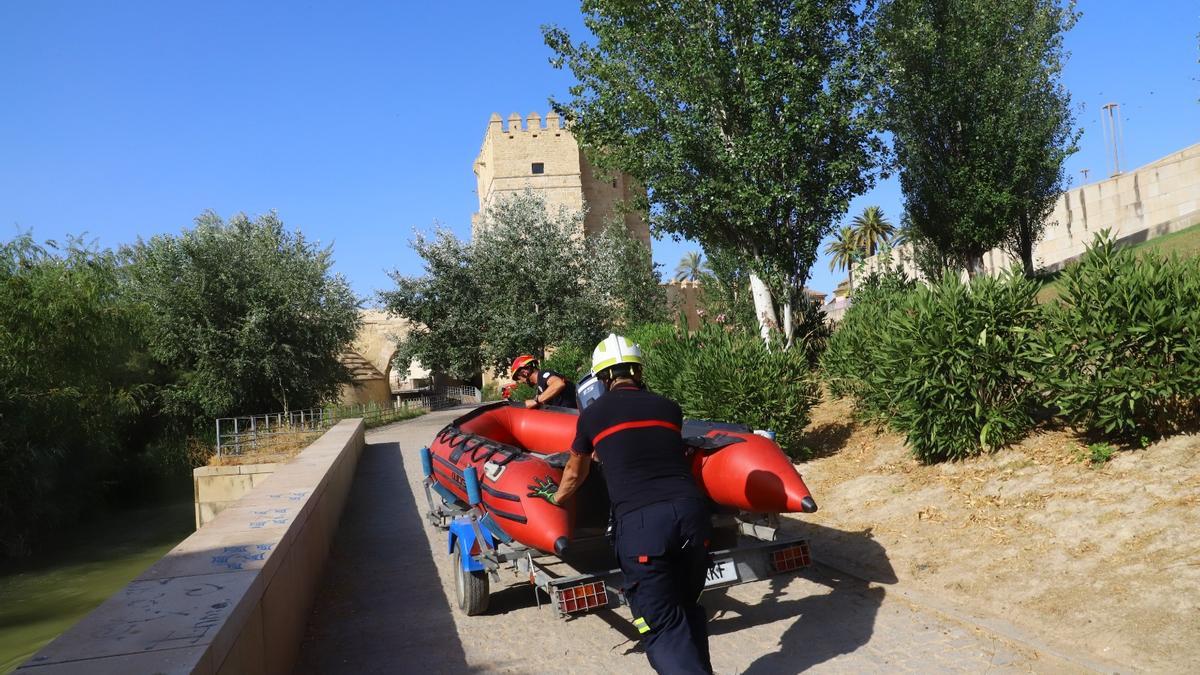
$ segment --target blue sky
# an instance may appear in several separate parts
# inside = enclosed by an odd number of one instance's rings
[[[364,297],[390,285],[386,269],[420,273],[420,261],[407,247],[413,230],[441,222],[466,237],[477,202],[471,168],[491,112],[546,112],[549,95],[565,96],[571,75],[551,69],[538,26],[554,22],[579,35],[583,28],[576,4],[567,2],[525,3],[142,2],[104,3],[0,0],[0,240],[30,229],[38,240],[85,232],[105,247],[187,227],[201,211],[262,213],[274,208],[288,225],[334,247],[337,268]],[[1112,100],[1123,105],[1126,169],[1200,141],[1199,5],[1193,0],[1080,2],[1083,17],[1066,39],[1071,56],[1063,79],[1081,109],[1082,149],[1067,165],[1076,186],[1086,166],[1093,181],[1106,172],[1099,106]],[[850,214],[876,203],[895,219],[901,208],[899,188],[892,179],[854,202]],[[669,273],[690,244],[656,241],[654,256]],[[823,258],[813,270],[812,287],[829,292],[839,280]]]

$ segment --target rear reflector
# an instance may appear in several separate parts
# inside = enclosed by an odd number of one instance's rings
[[[776,572],[786,572],[810,566],[811,562],[810,552],[807,540],[772,551],[771,557],[772,564]]]
[[[607,606],[608,598],[605,584],[601,581],[596,581],[575,586],[558,589],[557,601],[559,611],[564,614],[584,612],[594,609]]]

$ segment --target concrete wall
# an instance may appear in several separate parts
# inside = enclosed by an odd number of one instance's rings
[[[123,589],[34,656],[17,672],[38,675],[65,673],[289,673],[294,665],[312,604],[364,442],[363,420],[344,420],[336,426],[178,546]]]
[[[1200,143],[1127,173],[1065,192],[1059,198],[1047,222],[1043,238],[1033,249],[1035,268],[1055,271],[1082,255],[1097,233],[1109,229],[1114,237],[1127,243],[1135,243],[1180,230],[1200,222]],[[994,249],[984,255],[984,268],[988,273],[996,274],[1019,262],[1000,249]],[[915,276],[910,247],[904,245],[891,253],[908,273]],[[875,269],[882,261],[879,255],[866,261],[867,270]]]
[[[217,514],[234,504],[277,470],[278,463],[263,463],[234,466],[211,466],[199,467],[193,470],[195,516],[197,530],[213,521]]]
[[[363,380],[341,385],[339,397],[339,404],[346,405],[375,404],[382,407],[387,408],[392,406],[392,392],[387,379],[379,378],[380,379]]]

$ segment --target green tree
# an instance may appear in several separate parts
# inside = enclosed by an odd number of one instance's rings
[[[701,279],[703,275],[710,271],[708,264],[701,253],[697,251],[691,251],[684,254],[676,268],[674,279],[676,281],[682,281],[686,280],[697,281]]]
[[[572,101],[554,102],[596,164],[628,172],[647,186],[652,224],[661,231],[693,238],[707,250],[736,251],[752,264],[750,280],[761,335],[766,339],[779,325],[768,277],[783,279],[789,293],[781,300],[787,316],[814,262],[820,241],[856,196],[869,189],[881,145],[867,107],[872,90],[868,32],[872,9],[852,0],[733,0],[682,0],[667,6],[618,0],[587,0],[583,5],[585,22],[596,43],[574,42],[562,28],[546,27],[544,37],[555,54],[553,65],[570,68],[580,83],[571,90]],[[791,332],[789,317],[783,318],[784,331]]]
[[[608,309],[608,318],[613,329],[622,330],[638,324],[660,322],[667,318],[667,297],[657,265],[653,261],[650,248],[630,234],[619,219],[607,225],[602,231],[586,240],[587,257],[591,262],[584,272],[593,290]]]
[[[0,244],[0,426],[0,557],[25,554],[61,525],[79,520],[103,497],[103,490],[115,477],[112,468],[122,460],[122,443],[153,395],[139,372],[137,315],[123,297],[117,256],[73,240],[63,247],[37,245],[28,234]]]
[[[854,237],[867,256],[874,256],[882,245],[889,243],[896,230],[893,224],[887,219],[879,206],[868,206],[852,220],[852,225]]]
[[[334,396],[349,376],[337,357],[355,337],[359,326],[358,302],[344,278],[331,272],[331,249],[317,247],[298,232],[288,232],[274,212],[252,220],[240,213],[227,222],[207,211],[179,235],[160,235],[129,248],[131,295],[143,306],[149,351],[180,375],[163,391],[167,411],[201,421],[216,416],[303,408],[316,405]]]
[[[379,294],[386,309],[417,324],[401,344],[396,363],[404,369],[414,357],[425,366],[463,378],[472,377],[485,367],[502,373],[516,354],[531,353],[544,358],[549,347],[594,345],[620,314],[635,316],[643,308],[636,302],[622,305],[609,301],[629,283],[631,289],[638,284],[627,278],[610,282],[606,293],[599,293],[592,273],[638,257],[639,265],[649,259],[622,246],[594,260],[589,258],[587,245],[582,239],[582,213],[549,209],[539,195],[528,191],[499,199],[487,210],[472,242],[463,242],[443,231],[432,241],[419,236],[412,245],[425,262],[425,275],[420,277],[391,273],[397,287]],[[610,243],[621,236],[615,231],[600,236]]]
[[[1001,244],[1020,255],[1027,273],[1032,274],[1032,247],[1038,238],[1056,197],[1064,188],[1063,162],[1075,149],[1078,132],[1073,130],[1069,96],[1059,82],[1064,57],[1061,40],[1077,19],[1072,2],[1064,6],[1059,0],[999,0],[985,4],[968,0],[893,0],[884,6],[880,32],[888,79],[887,118],[893,137],[907,217],[921,242],[936,249],[938,255],[918,254],[919,259],[947,258],[954,266],[974,273],[984,253]]]
[[[826,246],[824,252],[830,256],[830,270],[844,269],[848,271],[851,290],[853,288],[853,267],[861,259],[862,251],[857,234],[851,226],[843,226]]]

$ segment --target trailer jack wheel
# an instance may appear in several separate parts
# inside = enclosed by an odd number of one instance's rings
[[[489,580],[485,571],[470,571],[463,569],[462,561],[461,542],[456,540],[454,546],[453,556],[455,576],[455,585],[456,599],[459,609],[469,616],[477,615],[486,611],[489,603]]]

